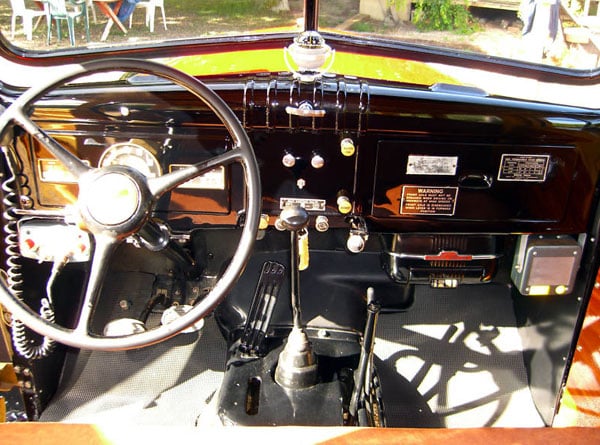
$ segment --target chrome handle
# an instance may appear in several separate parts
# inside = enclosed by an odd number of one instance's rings
[[[285,110],[289,115],[293,115],[303,117],[309,117],[313,118],[318,117],[324,117],[326,112],[325,110],[319,109],[314,109],[312,105],[308,102],[304,102],[297,107],[287,106]]]

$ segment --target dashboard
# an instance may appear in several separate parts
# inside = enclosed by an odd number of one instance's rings
[[[263,226],[276,226],[278,214],[287,203],[298,202],[309,211],[312,226],[321,230],[352,227],[352,217],[360,217],[375,231],[407,232],[416,231],[532,232],[577,233],[585,231],[598,168],[598,135],[589,110],[522,103],[473,93],[459,88],[402,88],[334,76],[310,83],[300,82],[286,75],[259,75],[232,83],[215,81],[210,85],[227,101],[249,133],[261,169]],[[37,106],[33,116],[40,127],[91,166],[125,164],[140,170],[145,175],[156,176],[217,155],[231,148],[231,138],[206,105],[189,94],[176,88],[129,85],[58,93]],[[179,186],[157,204],[157,215],[178,230],[189,230],[201,224],[237,224],[243,210],[244,186],[239,166],[221,167]],[[69,204],[78,191],[65,170],[35,140],[27,140],[27,167],[35,181],[32,199],[36,207],[55,208]]]

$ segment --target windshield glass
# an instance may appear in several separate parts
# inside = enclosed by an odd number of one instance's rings
[[[450,48],[489,55],[581,69],[598,67],[598,48],[600,37],[593,32],[600,22],[598,3],[581,0],[481,0],[471,2],[458,0],[323,0],[319,6],[318,26],[320,31],[366,36]],[[146,45],[151,42],[263,33],[293,32],[304,28],[303,0],[121,0],[9,0],[0,5],[0,24],[3,35],[19,48],[40,51],[54,51],[60,48],[103,47]]]
[[[284,48],[271,51],[245,53],[236,49],[235,40],[241,36],[296,35],[307,30],[318,30],[327,41],[334,35],[347,39],[359,39],[369,47],[387,47],[385,60],[360,60],[338,51],[326,64],[327,70],[339,74],[428,85],[441,82],[455,83],[454,73],[437,70],[432,77],[429,68],[405,66],[401,70],[393,60],[393,50],[400,45],[467,56],[481,55],[494,60],[558,67],[575,72],[595,70],[599,64],[600,35],[594,32],[600,22],[598,3],[583,0],[429,0],[218,0],[11,0],[0,5],[0,26],[2,34],[18,51],[39,56],[90,51],[101,52],[178,44],[224,41],[229,45],[220,47],[221,56],[214,55],[209,63],[187,58],[178,62],[189,74],[204,75],[243,72],[294,70],[293,59]],[[508,95],[519,96],[517,85]],[[562,103],[571,99],[550,99]]]

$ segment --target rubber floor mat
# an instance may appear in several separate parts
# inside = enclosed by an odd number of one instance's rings
[[[478,427],[482,426],[533,427],[543,424],[534,406],[529,392],[520,339],[516,326],[509,290],[503,286],[488,285],[484,286],[466,286],[457,290],[434,290],[424,286],[418,289],[414,306],[406,313],[380,315],[375,345],[376,365],[381,381],[388,425],[395,427]],[[226,346],[213,319],[208,317],[202,335],[182,334],[163,343],[139,350],[120,352],[83,352],[69,358],[59,392],[42,416],[43,421],[88,422],[124,422],[130,424],[179,425],[193,426],[202,414],[211,415],[207,407],[221,384],[226,353]]]
[[[88,422],[99,423],[103,422],[154,425],[179,425],[194,426],[197,419],[220,386],[226,355],[226,346],[213,319],[208,317],[201,335],[197,333],[182,334],[159,344],[137,350],[113,352],[84,351],[70,358],[65,367],[67,371],[57,395],[41,416],[42,421]]]
[[[516,325],[509,288],[498,285],[464,286],[458,289],[437,290],[422,286],[418,289],[413,307],[406,313],[380,315],[375,346],[376,364],[382,384],[384,402],[389,427],[482,427],[486,426],[525,427],[544,426],[530,395],[520,338]]]

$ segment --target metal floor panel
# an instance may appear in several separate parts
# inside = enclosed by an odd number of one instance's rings
[[[458,290],[435,291],[425,287],[419,288],[414,307],[406,313],[380,315],[375,348],[377,366],[382,384],[388,425],[398,427],[477,427],[482,426],[531,427],[543,424],[533,404],[528,387],[520,339],[516,328],[511,299],[507,287],[491,286],[466,286]],[[200,339],[196,334],[184,334],[157,345],[136,351],[114,352],[85,352],[70,358],[59,392],[42,416],[43,421],[86,422],[117,422],[146,425],[195,425],[202,414],[210,414],[207,407],[221,383],[225,361],[225,344],[213,319],[209,317]]]

